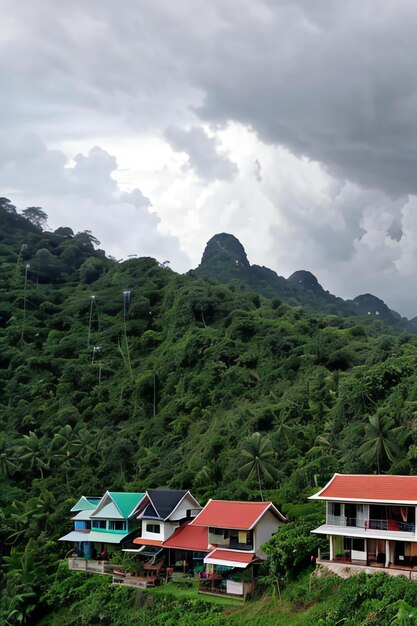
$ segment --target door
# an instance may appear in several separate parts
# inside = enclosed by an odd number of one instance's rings
[[[356,521],[357,509],[356,504],[350,503],[346,503],[345,506],[345,511],[346,525],[349,526],[356,526]]]
[[[367,520],[368,509],[367,505],[363,504],[358,504],[356,508],[356,526],[359,527],[363,528],[365,527],[365,523]]]

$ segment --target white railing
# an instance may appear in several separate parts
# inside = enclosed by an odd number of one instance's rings
[[[394,520],[383,520],[371,519],[367,520],[347,517],[343,516],[336,516],[329,514],[327,517],[327,524],[331,525],[347,527],[352,527],[390,531],[397,531],[402,532],[415,533],[416,528],[414,523],[405,522]]]
[[[327,523],[331,525],[342,526],[355,527],[359,527],[364,528],[366,524],[365,520],[361,519],[354,518],[342,516],[337,516],[329,514],[327,517]]]
[[[68,559],[68,566],[70,570],[75,570],[88,572],[93,573],[108,574],[112,574],[114,569],[116,566],[106,561],[99,561],[82,559],[82,558],[72,557]]]
[[[415,523],[411,523],[394,520],[382,520],[370,519],[367,528],[372,529],[376,529],[383,530],[404,532],[415,533]]]

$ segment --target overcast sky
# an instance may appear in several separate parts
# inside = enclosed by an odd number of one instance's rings
[[[251,262],[266,265],[285,277],[297,269],[310,269],[325,288],[345,298],[370,291],[410,318],[417,314],[417,3],[412,0],[348,0],[175,0],[73,0],[64,3],[53,0],[0,0],[0,194],[9,197],[20,210],[31,204],[45,208],[51,228],[67,225],[76,230],[91,229],[108,253],[122,259],[131,254],[154,256],[179,272],[197,266],[207,240],[216,232],[229,232],[240,238]]]

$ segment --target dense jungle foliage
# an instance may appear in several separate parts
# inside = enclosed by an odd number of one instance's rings
[[[68,226],[46,232],[45,218],[37,207],[19,216],[7,198],[0,199],[0,413],[0,538],[2,549],[0,623],[36,623],[48,609],[48,593],[66,548],[56,540],[70,528],[68,509],[81,494],[102,495],[106,489],[142,491],[149,487],[190,488],[203,505],[209,497],[252,499],[268,497],[292,519],[317,518],[317,505],[307,504],[305,499],[336,472],[414,473],[417,469],[417,335],[366,317],[308,313],[275,298],[267,299],[235,278],[226,284],[194,274],[178,275],[152,258],[131,259],[121,263],[107,257],[89,231],[74,234]],[[278,570],[298,574],[312,546],[297,546],[298,561],[289,563],[279,544],[271,553],[271,564]],[[292,547],[290,526],[285,539]]]

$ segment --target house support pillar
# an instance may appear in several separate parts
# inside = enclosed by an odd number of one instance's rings
[[[334,550],[333,548],[334,544],[334,540],[333,536],[330,536],[329,539],[329,555],[330,561],[332,561],[334,557]]]
[[[386,540],[385,543],[386,548],[385,551],[385,567],[387,567],[389,566],[390,558],[390,544],[389,540]]]

